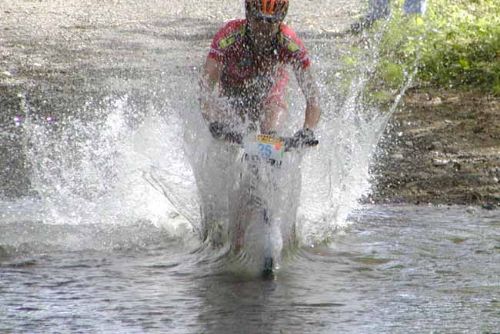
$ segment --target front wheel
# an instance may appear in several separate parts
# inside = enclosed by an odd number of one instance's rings
[[[274,272],[274,260],[272,256],[266,256],[264,259],[263,271],[262,272],[263,277],[268,277],[273,276]]]

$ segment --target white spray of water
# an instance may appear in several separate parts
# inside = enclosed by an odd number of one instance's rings
[[[175,230],[184,219],[171,219],[176,216],[175,211],[188,218],[196,230],[200,229],[199,201],[194,176],[183,149],[183,120],[176,116],[163,117],[155,115],[146,118],[136,130],[127,125],[124,111],[128,107],[126,99],[120,99],[111,103],[104,119],[86,124],[78,120],[69,119],[58,130],[52,130],[46,126],[29,124],[31,148],[29,153],[33,167],[32,183],[43,199],[47,213],[46,222],[64,224],[84,224],[88,223],[123,224],[146,220]],[[345,224],[347,216],[354,208],[358,200],[369,188],[368,166],[376,144],[376,136],[382,123],[379,119],[365,120],[355,113],[357,104],[349,104],[336,118],[328,120],[318,131],[322,145],[306,154],[301,166],[303,185],[298,219],[302,240],[320,240],[334,229]],[[203,145],[196,145],[197,154],[203,154]],[[206,136],[204,129],[197,129]]]
[[[144,173],[149,170],[152,163],[175,165],[177,156],[174,145],[168,145],[169,152],[165,152],[165,146],[161,141],[165,139],[165,134],[175,132],[175,125],[171,123],[167,132],[163,127],[165,123],[151,118],[136,130],[127,125],[125,111],[129,107],[126,97],[109,102],[107,109],[100,112],[106,117],[85,123],[77,119],[70,118],[55,126],[30,123],[26,124],[30,138],[30,148],[28,154],[32,167],[32,186],[40,195],[44,203],[45,215],[42,219],[47,223],[58,224],[130,224],[139,221],[147,221],[172,230],[183,229],[185,222],[181,219],[172,219],[174,210],[167,199],[144,180]],[[182,151],[182,145],[178,145],[178,149]],[[166,138],[171,144],[175,142]]]
[[[128,125],[127,116],[131,107],[125,98],[110,100],[105,109],[96,114],[105,115],[91,122],[84,122],[77,119],[67,119],[55,129],[33,123],[26,124],[30,134],[29,156],[33,171],[32,184],[44,200],[46,211],[44,222],[60,224],[127,224],[139,221],[148,221],[173,231],[186,231],[187,220],[191,223],[191,228],[199,232],[201,228],[200,202],[193,171],[190,164],[194,155],[200,157],[207,154],[209,135],[196,102],[197,90],[190,88],[168,92],[175,103],[168,109],[176,111],[167,114],[152,110],[137,128]],[[363,105],[363,94],[367,81],[365,72],[351,83],[350,93],[340,102],[334,96],[335,87],[323,86],[323,118],[317,133],[321,143],[318,148],[309,149],[301,163],[302,185],[297,221],[300,240],[304,243],[315,243],[328,238],[332,231],[347,224],[348,215],[357,207],[359,198],[370,190],[369,168],[379,140],[387,122],[396,105],[387,114]],[[292,88],[291,109],[304,111],[304,104],[295,84]],[[303,120],[303,113],[293,113],[289,125],[290,133],[298,128]],[[183,139],[198,138],[195,145]],[[191,158],[185,155],[185,143]]]

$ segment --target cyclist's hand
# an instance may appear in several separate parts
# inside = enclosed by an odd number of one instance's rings
[[[316,138],[314,134],[313,130],[305,128],[298,131],[294,134],[294,138],[298,141],[298,146],[315,146],[319,144],[319,142]]]
[[[211,122],[209,125],[209,130],[213,137],[214,138],[218,140],[225,140],[233,143],[237,143],[239,144],[242,142],[243,138],[241,134],[231,130],[231,128],[227,125],[223,123],[215,121],[216,122]]]
[[[211,122],[209,125],[209,130],[213,138],[218,139],[223,139],[224,135],[226,132],[226,125],[223,124],[223,123],[215,121],[216,122]]]

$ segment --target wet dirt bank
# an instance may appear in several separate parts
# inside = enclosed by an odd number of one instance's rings
[[[380,157],[379,162],[374,168],[376,183],[374,195],[369,199],[378,202],[406,202],[420,204],[430,203],[437,204],[477,204],[490,209],[500,206],[500,99],[475,92],[462,92],[450,90],[429,89],[409,90],[404,99],[404,105],[394,116],[382,146],[384,152]]]

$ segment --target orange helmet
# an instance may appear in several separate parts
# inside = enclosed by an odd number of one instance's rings
[[[289,0],[245,0],[247,18],[250,17],[260,20],[263,20],[269,22],[280,22],[284,19],[287,14],[289,5]]]

